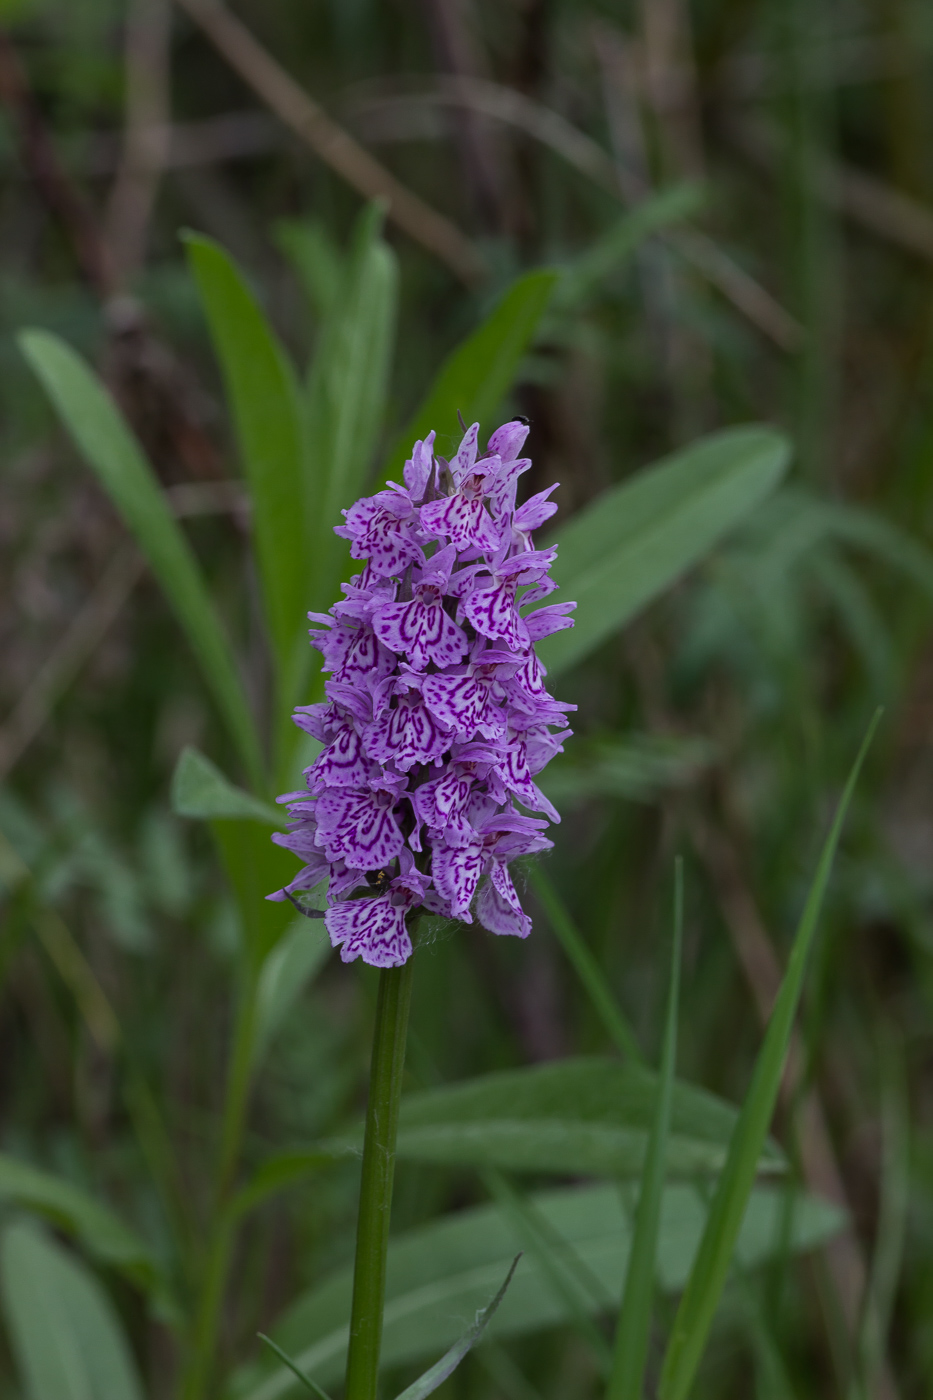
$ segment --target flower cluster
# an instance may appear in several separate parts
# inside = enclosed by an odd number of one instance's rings
[[[329,673],[324,702],[297,709],[295,722],[325,746],[305,773],[306,790],[279,799],[290,804],[291,830],[273,838],[306,862],[296,879],[270,898],[300,903],[301,894],[328,878],[326,928],[345,962],[358,957],[379,967],[402,965],[412,950],[406,919],[418,908],[471,923],[473,915],[491,932],[525,937],[531,930],[507,868],[514,858],[551,847],[543,830],[560,816],[533,781],[568,737],[566,706],[549,696],[534,642],[571,624],[572,602],[546,606],[522,616],[523,606],[540,602],[557,587],[547,574],[557,551],[534,549],[531,533],[554,513],[550,487],[516,508],[517,479],[532,463],[519,455],[528,431],[521,419],[500,426],[477,461],[479,424],[471,425],[450,463],[433,454],[434,433],[415,444],[403,481],[352,505],[336,532],[350,541],[352,558],[367,561],[328,615],[308,614],[325,629],[310,633]]]

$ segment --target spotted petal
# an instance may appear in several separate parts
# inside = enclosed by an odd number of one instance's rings
[[[531,932],[531,921],[523,910],[505,864],[495,860],[491,866],[490,877],[481,888],[477,904],[477,916],[482,926],[495,934],[517,936],[525,939]]]
[[[435,847],[432,857],[432,874],[436,888],[449,904],[452,917],[461,919],[465,922],[472,922],[470,908],[484,865],[484,857],[481,845],[475,840],[469,846],[454,848],[442,843]]]
[[[501,738],[505,732],[505,715],[492,699],[493,682],[485,678],[469,675],[454,676],[434,674],[425,679],[423,689],[425,703],[434,716],[463,742],[471,740],[478,729],[488,739]]]
[[[421,524],[434,534],[447,536],[458,550],[478,549],[488,553],[494,552],[500,544],[499,535],[484,506],[482,494],[470,495],[459,493],[445,499],[433,502],[421,508]]]
[[[400,696],[396,708],[386,708],[367,730],[365,736],[366,747],[371,756],[381,763],[393,762],[400,771],[406,772],[416,763],[427,763],[439,758],[450,745],[451,739],[424,704],[420,695],[416,692]]]
[[[350,868],[366,871],[376,871],[386,867],[400,854],[404,840],[391,811],[392,795],[367,791],[328,789],[317,800],[318,840],[330,861],[343,858]]]
[[[330,936],[332,946],[339,947],[342,962],[350,962],[359,957],[369,965],[382,968],[402,966],[411,954],[412,946],[405,921],[406,909],[391,902],[391,896],[343,901],[333,905],[325,913],[325,925]]]
[[[360,734],[352,724],[345,724],[334,739],[318,756],[312,768],[309,784],[314,792],[320,792],[327,788],[363,788],[368,784],[377,767],[365,752]]]
[[[524,621],[516,611],[514,585],[502,584],[487,588],[474,590],[464,602],[464,614],[479,633],[489,638],[502,638],[511,649],[522,652],[531,645]]]
[[[406,603],[392,603],[381,609],[374,617],[373,622],[376,634],[385,647],[398,654],[406,655],[414,669],[425,670],[430,661],[441,668],[458,663],[462,658],[469,644],[465,633],[447,613],[440,599],[429,601],[419,596]]]

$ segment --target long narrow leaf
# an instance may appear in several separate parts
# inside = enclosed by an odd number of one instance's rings
[[[193,553],[170,510],[151,467],[108,392],[81,357],[56,335],[33,329],[19,336],[20,348],[49,395],[63,423],[142,548],[185,631],[252,784],[261,791],[264,783],[260,745],[232,654]]]
[[[490,432],[496,426],[490,418],[512,385],[521,360],[537,332],[560,274],[545,268],[525,274],[512,285],[484,322],[444,360],[430,391],[392,451],[386,467],[386,477],[397,480],[414,441],[434,429],[438,434],[437,450],[444,454],[458,436],[458,411],[467,423],[478,420]]]
[[[309,535],[314,543],[314,608],[329,607],[338,579],[335,572],[346,547],[333,536],[333,526],[340,524],[340,511],[361,493],[370,471],[384,415],[397,312],[398,274],[396,255],[380,236],[383,209],[375,204],[363,212],[355,233],[354,244],[340,283],[340,296],[334,299],[319,339],[308,383],[309,449],[318,490],[313,500]]]
[[[790,460],[790,446],[783,436],[770,428],[751,426],[729,429],[710,435],[599,496],[548,541],[561,547],[552,573],[567,598],[577,600],[574,627],[543,640],[538,650],[552,676],[579,661],[696,563],[776,487]]]
[[[305,631],[309,569],[304,467],[305,437],[300,394],[292,365],[238,268],[219,244],[201,234],[186,234],[188,260],[206,313],[222,370],[253,510],[253,532],[267,620],[280,683],[288,691],[287,704],[294,704],[295,671],[306,658]]]
[[[112,1303],[93,1274],[35,1224],[16,1220],[5,1228],[0,1245],[0,1280],[4,1316],[25,1394],[32,1400],[143,1400],[143,1393],[133,1356]]]
[[[330,1400],[328,1394],[314,1381],[298,1368],[290,1356],[269,1337],[261,1332],[257,1334],[261,1340],[267,1344],[283,1363],[295,1376],[303,1386],[317,1396],[319,1400]]]
[[[246,954],[256,971],[293,921],[293,912],[288,902],[270,902],[266,896],[287,884],[295,866],[290,854],[271,840],[270,828],[285,824],[276,809],[234,786],[205,756],[190,746],[182,752],[173,777],[172,796],[174,811],[183,816],[209,820],[238,905]]]
[[[788,965],[756,1063],[752,1082],[735,1128],[726,1164],[719,1180],[699,1248],[674,1323],[663,1366],[659,1392],[660,1400],[685,1400],[692,1385],[716,1311],[755,1178],[757,1160],[773,1114],[812,944],[842,829],[855,786],[880,717],[879,711],[872,721],[848,779],[822,853],[796,934]]]
[[[543,907],[550,923],[587,993],[610,1038],[623,1055],[639,1063],[643,1062],[643,1056],[635,1036],[621,1010],[602,969],[586,944],[550,879],[539,865],[531,865],[528,870],[528,879]]]
[[[676,1062],[678,1012],[683,922],[683,861],[678,857],[675,873],[674,933],[670,985],[656,1111],[642,1177],[631,1250],[615,1343],[613,1367],[606,1400],[641,1400],[645,1365],[648,1351],[654,1283]]]
[[[157,1285],[159,1271],[151,1252],[143,1240],[104,1205],[72,1182],[4,1154],[0,1154],[0,1201],[35,1211],[60,1229],[74,1236],[93,1258],[119,1271],[138,1285],[150,1290]]]
[[[514,1225],[495,1205],[464,1210],[393,1237],[389,1249],[382,1363],[387,1368],[435,1355],[458,1340],[469,1320],[492,1296],[523,1242]],[[607,1311],[621,1294],[632,1227],[615,1183],[564,1189],[532,1195],[529,1202],[553,1236],[563,1239],[562,1262],[569,1263],[570,1251],[599,1283],[606,1302],[587,1295],[593,1313]],[[323,1385],[339,1384],[344,1371],[353,1265],[343,1267],[295,1302],[269,1332],[299,1366]],[[658,1255],[658,1285],[665,1294],[683,1287],[702,1232],[707,1210],[694,1184],[665,1187]],[[534,1257],[527,1254],[486,1335],[499,1338],[524,1335],[569,1321],[564,1304]],[[743,1222],[737,1255],[746,1269],[760,1265],[786,1247],[785,1192],[756,1186]],[[795,1250],[815,1248],[839,1230],[843,1216],[835,1207],[815,1199],[795,1195],[790,1246]],[[236,1393],[246,1400],[276,1400],[294,1390],[294,1377],[282,1368],[272,1369],[263,1358],[255,1370],[236,1379]]]
[[[399,1395],[396,1400],[426,1400],[453,1372],[472,1347],[478,1342],[505,1295],[522,1255],[517,1254],[503,1283],[495,1296],[486,1307],[479,1312],[473,1324],[439,1361]]]

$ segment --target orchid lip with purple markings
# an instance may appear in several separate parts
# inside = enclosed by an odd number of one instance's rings
[[[572,624],[573,602],[562,602],[524,612],[557,588],[549,574],[557,550],[535,548],[531,534],[554,514],[553,486],[516,505],[518,480],[532,462],[519,456],[529,429],[520,419],[497,428],[480,456],[478,423],[468,428],[450,463],[434,454],[434,432],[415,444],[402,481],[351,505],[335,532],[349,541],[351,557],[364,563],[328,614],[311,614],[311,639],[329,673],[323,702],[298,708],[294,722],[324,745],[305,775],[305,789],[279,799],[289,805],[290,830],[272,837],[304,862],[293,881],[267,898],[292,901],[304,914],[303,898],[327,880],[325,925],[342,958],[385,968],[402,965],[411,954],[410,918],[419,910],[480,925],[493,933],[525,937],[532,931],[508,867],[516,860],[551,848],[545,829],[560,817],[534,780],[570,735],[566,713],[575,707],[550,697],[535,643]]]

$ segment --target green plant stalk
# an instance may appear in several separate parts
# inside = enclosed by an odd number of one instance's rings
[[[712,1326],[756,1173],[756,1166],[773,1114],[811,950],[847,811],[864,761],[882,713],[879,709],[873,717],[839,802],[793,942],[790,957],[755,1065],[752,1081],[733,1131],[726,1162],[718,1181],[698,1250],[672,1328],[658,1386],[658,1400],[687,1400]]]
[[[395,1153],[411,991],[413,957],[401,967],[381,970],[373,1042],[371,1073],[364,1142],[345,1394],[347,1400],[376,1400],[381,1341],[388,1241],[395,1162]]]
[[[183,1400],[202,1400],[209,1387],[217,1334],[235,1229],[235,1213],[229,1208],[242,1139],[251,1082],[251,1074],[257,1019],[258,976],[251,969],[244,980],[238,1007],[233,1049],[225,1092],[220,1149],[218,1156],[212,1216],[208,1232],[208,1244],[195,1312],[190,1350],[182,1387]]]
[[[657,1250],[666,1173],[666,1159],[676,1063],[679,998],[683,928],[683,860],[678,856],[675,867],[674,926],[671,972],[656,1109],[642,1175],[635,1225],[615,1340],[613,1362],[605,1400],[641,1400],[649,1342]]]
[[[573,921],[550,879],[539,865],[529,865],[528,870],[529,883],[540,901],[555,934],[589,996],[610,1038],[621,1053],[638,1064],[644,1064],[644,1058],[634,1034],[620,1008],[604,973]]]

